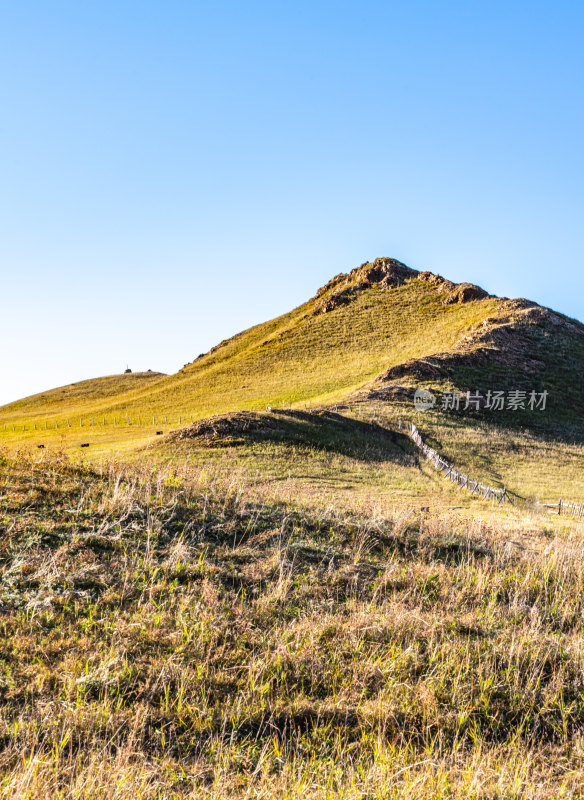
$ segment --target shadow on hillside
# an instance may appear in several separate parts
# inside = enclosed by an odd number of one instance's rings
[[[417,464],[415,449],[407,436],[373,423],[358,420],[330,411],[273,410],[266,413],[240,412],[204,419],[171,435],[166,442],[187,442],[213,448],[271,443],[308,448],[318,451],[336,453],[366,462],[395,462],[405,465]]]

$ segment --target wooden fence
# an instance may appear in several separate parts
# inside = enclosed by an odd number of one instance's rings
[[[476,494],[483,499],[499,503],[508,502],[513,503],[514,501],[505,488],[499,489],[487,486],[467,475],[456,470],[455,466],[440,455],[436,450],[425,444],[415,424],[408,422],[403,423],[400,419],[400,427],[405,429],[412,440],[423,454],[443,475],[462,487],[470,490],[472,494]]]
[[[577,518],[580,519],[584,518],[584,503],[566,502],[560,499],[557,503],[553,504],[545,503],[538,503],[541,507],[546,509],[548,513],[555,514],[559,516],[568,514]]]
[[[517,505],[517,499],[504,488],[498,489],[486,486],[474,479],[460,472],[449,462],[445,459],[435,450],[424,443],[416,426],[410,422],[404,422],[400,421],[400,429],[405,429],[412,440],[424,455],[443,475],[459,485],[470,490],[472,494],[477,494],[484,499],[499,503],[507,502]],[[557,515],[569,515],[578,519],[584,519],[584,503],[568,502],[561,499],[556,503],[541,503],[537,501],[535,505],[545,510],[549,513]],[[534,507],[527,501],[532,509]]]
[[[193,415],[177,415],[170,419],[167,415],[153,416],[141,414],[135,415],[123,414],[115,417],[56,418],[15,423],[0,423],[0,433],[22,432],[22,433],[38,431],[61,430],[68,428],[102,427],[111,426],[119,427],[128,426],[180,425],[193,423]]]

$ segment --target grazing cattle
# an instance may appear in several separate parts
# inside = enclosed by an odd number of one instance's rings
[[[163,435],[163,431],[156,431],[156,435]]]
[[[83,443],[79,446],[83,448],[85,447],[89,447],[90,446],[89,443]]]
[[[42,449],[46,448],[44,444],[39,444],[38,443],[37,448]]]

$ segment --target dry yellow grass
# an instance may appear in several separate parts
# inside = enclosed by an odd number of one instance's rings
[[[536,798],[581,797],[584,780],[584,687],[582,534],[578,525],[510,512],[501,521],[457,512],[426,514],[407,506],[373,516],[273,499],[271,486],[253,486],[197,468],[159,468],[150,462],[129,467],[107,462],[98,469],[44,456],[31,458],[6,454],[0,458],[1,595],[0,684],[1,729],[0,796],[8,798],[269,798]]]

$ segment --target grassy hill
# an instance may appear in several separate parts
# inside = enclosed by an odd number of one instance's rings
[[[480,447],[468,449],[468,442],[489,438],[521,448],[521,460],[502,445],[470,466],[492,481],[511,484],[519,495],[555,494],[569,483],[571,492],[584,490],[571,458],[564,458],[561,448],[572,447],[576,463],[582,455],[584,400],[580,375],[584,374],[584,325],[527,301],[493,297],[471,284],[455,284],[429,272],[417,272],[392,259],[379,259],[334,278],[307,303],[276,319],[254,327],[223,342],[170,377],[152,373],[96,379],[40,394],[0,408],[0,442],[14,447],[41,442],[50,447],[77,450],[80,444],[89,443],[88,457],[134,452],[156,440],[156,430],[164,432],[210,416],[241,411],[266,411],[266,406],[311,409],[343,405],[347,416],[384,418],[386,424],[395,427],[399,418],[411,418],[446,448],[453,459],[467,461],[471,452],[477,455]],[[443,412],[438,408],[422,416],[413,409],[412,398],[416,386],[431,387],[440,399],[445,392],[498,390],[548,393],[546,411]],[[541,453],[546,453],[546,475],[541,475]]]
[[[24,419],[31,416],[43,415],[49,417],[56,415],[64,416],[78,414],[87,409],[96,412],[102,407],[108,407],[113,397],[119,394],[129,394],[146,386],[151,387],[164,374],[150,371],[145,373],[127,373],[79,382],[40,393],[6,405],[2,409],[3,418],[13,418]]]
[[[103,414],[141,413],[194,415],[198,418],[240,409],[258,409],[270,405],[333,401],[365,386],[384,370],[412,358],[430,355],[445,348],[454,348],[461,338],[495,310],[499,301],[494,297],[462,304],[443,305],[443,298],[431,284],[413,277],[397,285],[359,282],[357,274],[346,279],[347,285],[332,282],[313,299],[288,314],[245,331],[204,354],[175,375],[124,390],[123,383],[112,385],[109,400],[100,393],[95,406]],[[55,417],[65,417],[57,407],[45,408],[41,395],[23,404],[17,403],[1,409],[0,421],[10,423],[48,412]],[[334,305],[334,297],[355,286],[360,288],[350,296],[350,301]],[[87,415],[93,410],[84,402],[78,411]],[[85,395],[86,387],[78,385],[80,395]],[[334,306],[327,312],[326,300]]]

